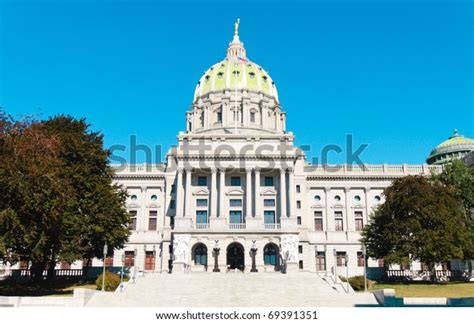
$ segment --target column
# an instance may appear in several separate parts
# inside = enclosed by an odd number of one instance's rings
[[[333,216],[334,215],[330,214],[329,200],[330,187],[324,187],[325,197],[325,221],[325,226],[324,231],[326,232],[326,236],[327,238],[327,233],[329,230],[330,225],[329,224],[329,218]],[[330,227],[333,228],[333,226]]]
[[[190,208],[191,187],[191,175],[192,170],[191,168],[187,168],[186,170],[186,174],[185,193],[184,191],[185,199],[185,216],[190,218],[191,217]]]
[[[282,168],[283,169],[280,169],[280,213],[281,218],[285,218],[287,216],[287,212],[286,193],[286,169]]]
[[[289,207],[289,212],[288,217],[295,217],[295,213],[296,213],[295,209],[296,205],[295,207],[296,202],[294,198],[295,194],[294,175],[294,170],[291,166],[288,170],[288,177],[289,175],[288,183],[289,187],[288,189],[289,195],[288,199]],[[302,216],[301,213],[300,216]]]
[[[344,189],[345,197],[345,211],[346,215],[345,217],[346,221],[345,230],[346,232],[353,231],[354,231],[354,227],[353,222],[354,224],[353,218],[350,211],[350,204],[349,195],[350,189],[349,187],[345,187]]]
[[[184,203],[184,198],[183,200],[184,195],[183,186],[183,168],[178,168],[177,171],[176,192],[176,212],[175,216],[183,217],[184,215],[183,209]]]
[[[254,194],[255,212],[255,216],[258,217],[262,217],[261,210],[260,190],[260,169],[257,168],[254,170],[255,174],[255,190]]]
[[[217,217],[217,169],[215,168],[211,168],[211,189],[210,200],[211,198],[210,204],[211,208],[210,209],[210,216],[215,217]]]
[[[147,191],[147,187],[142,185],[141,190],[141,196],[140,213],[136,215],[138,216],[137,221],[137,231],[143,231],[147,230],[148,214],[144,201],[146,201],[147,195],[146,197]]]
[[[364,188],[365,200],[365,210],[366,210],[364,215],[363,216],[363,222],[364,226],[368,224],[369,215],[370,211],[369,201],[370,187],[366,187]]]
[[[224,170],[223,168],[219,169],[220,176],[219,174],[220,181],[219,190],[219,217],[224,218],[225,216],[225,211],[224,206],[225,202],[225,169]]]
[[[252,180],[251,182],[252,176],[252,169],[248,168],[246,170],[246,217],[249,218],[252,216]]]

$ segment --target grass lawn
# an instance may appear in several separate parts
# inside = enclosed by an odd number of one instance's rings
[[[452,297],[450,298],[458,297],[474,297],[474,283],[430,283],[422,282],[418,283],[376,283],[372,285],[370,291],[387,288],[395,289],[396,296],[401,297]]]
[[[96,285],[90,282],[69,282],[65,281],[43,282],[39,284],[33,284],[29,282],[16,282],[6,280],[8,281],[0,281],[0,296],[72,296],[74,288],[83,288],[96,289]]]

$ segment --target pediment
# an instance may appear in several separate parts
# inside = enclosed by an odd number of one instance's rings
[[[260,195],[265,196],[273,196],[277,195],[277,191],[273,188],[266,188],[261,191]]]
[[[193,191],[193,195],[209,195],[209,190],[206,188],[204,187],[200,187],[198,188]]]
[[[244,194],[244,191],[242,189],[238,188],[232,188],[234,189],[229,189],[226,193],[226,195],[236,195],[240,196]]]

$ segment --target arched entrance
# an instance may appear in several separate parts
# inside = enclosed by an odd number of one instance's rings
[[[244,249],[242,245],[238,243],[232,243],[228,246],[227,251],[227,265],[229,269],[237,269],[243,271],[245,267],[244,254]]]
[[[207,248],[204,244],[200,243],[197,243],[193,248],[193,260],[195,265],[202,265],[207,267],[208,260],[207,257]]]
[[[265,245],[263,254],[265,267],[266,266],[274,266],[275,270],[279,270],[279,247],[272,243],[267,243],[269,244]]]

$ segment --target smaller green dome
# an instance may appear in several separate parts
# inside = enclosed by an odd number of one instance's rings
[[[431,151],[430,155],[427,159],[427,163],[436,165],[443,164],[447,162],[452,159],[458,159],[462,157],[470,152],[474,151],[474,139],[467,138],[459,134],[455,128],[453,135],[438,145]]]

